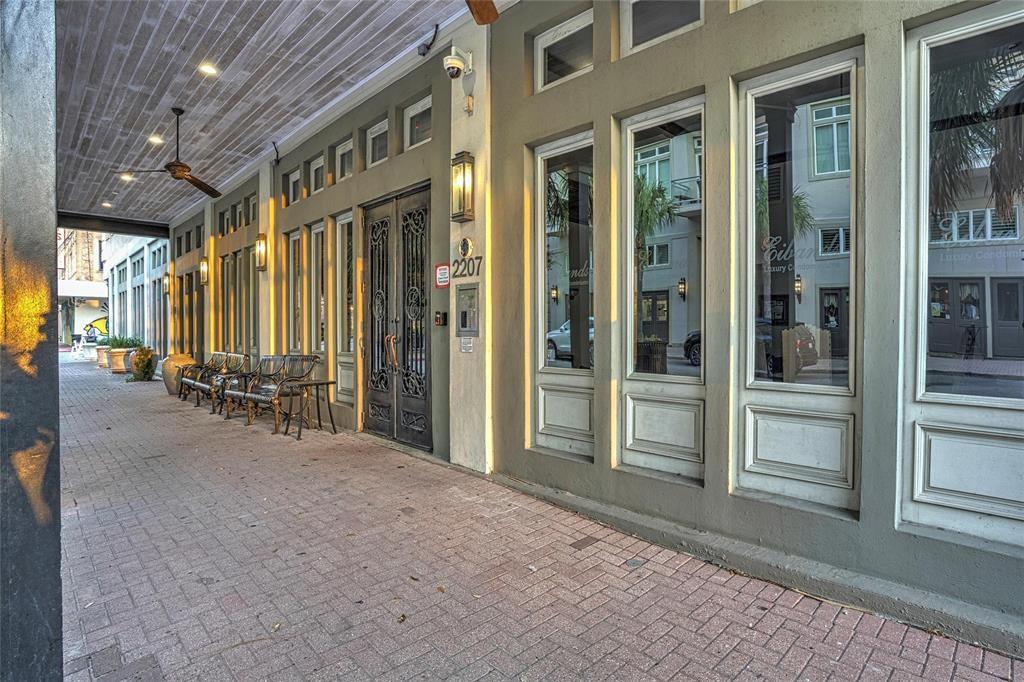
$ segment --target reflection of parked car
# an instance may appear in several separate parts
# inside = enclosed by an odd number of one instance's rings
[[[572,359],[571,338],[571,320],[566,320],[560,327],[547,333],[546,349],[548,360],[561,359]],[[594,317],[590,316],[589,321],[589,366],[593,366]]]
[[[755,341],[757,353],[757,368],[759,373],[772,377],[782,371],[782,357],[772,354],[772,325],[766,318],[757,318],[756,323],[756,334]],[[797,370],[816,364],[819,358],[813,335],[806,325],[798,323],[793,329],[795,336],[796,355],[799,361]],[[701,330],[695,330],[688,334],[683,345],[684,354],[692,366],[699,366],[701,362]]]

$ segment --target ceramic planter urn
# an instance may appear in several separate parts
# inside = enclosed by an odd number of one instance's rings
[[[98,367],[104,368],[109,367],[109,346],[96,346],[96,354]]]
[[[183,365],[191,364],[194,362],[192,356],[185,354],[169,354],[162,362],[161,372],[162,378],[169,395],[177,395],[178,391],[178,368]]]
[[[118,348],[109,350],[109,367],[111,372],[118,374],[126,373],[130,370],[127,364],[127,355],[134,350],[133,348]]]

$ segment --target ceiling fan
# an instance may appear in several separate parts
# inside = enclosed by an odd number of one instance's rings
[[[173,107],[171,110],[175,117],[175,158],[160,169],[144,169],[140,170],[132,169],[112,171],[115,173],[132,175],[138,173],[169,173],[174,179],[186,181],[210,196],[216,198],[221,196],[221,192],[191,174],[191,167],[181,161],[179,156],[180,146],[180,117],[186,112],[178,107]]]
[[[492,0],[465,0],[475,21],[479,25],[487,25],[496,22],[499,17],[499,13]]]

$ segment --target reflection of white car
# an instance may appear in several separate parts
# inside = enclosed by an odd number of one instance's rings
[[[546,351],[548,360],[563,359],[571,359],[572,355],[571,344],[571,320],[566,320],[560,327],[547,333]],[[594,317],[590,316],[589,321],[589,351],[588,356],[589,366],[593,366]]]

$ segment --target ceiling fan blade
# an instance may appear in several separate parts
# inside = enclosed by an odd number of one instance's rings
[[[216,198],[220,197],[221,193],[216,189],[195,177],[190,174],[185,174],[182,178],[211,197]]]
[[[475,21],[479,25],[487,25],[495,22],[499,19],[499,14],[493,0],[465,0]]]
[[[168,172],[164,169],[122,169],[118,170],[112,170],[111,172],[115,174],[132,173],[130,174],[141,173],[161,173]]]

